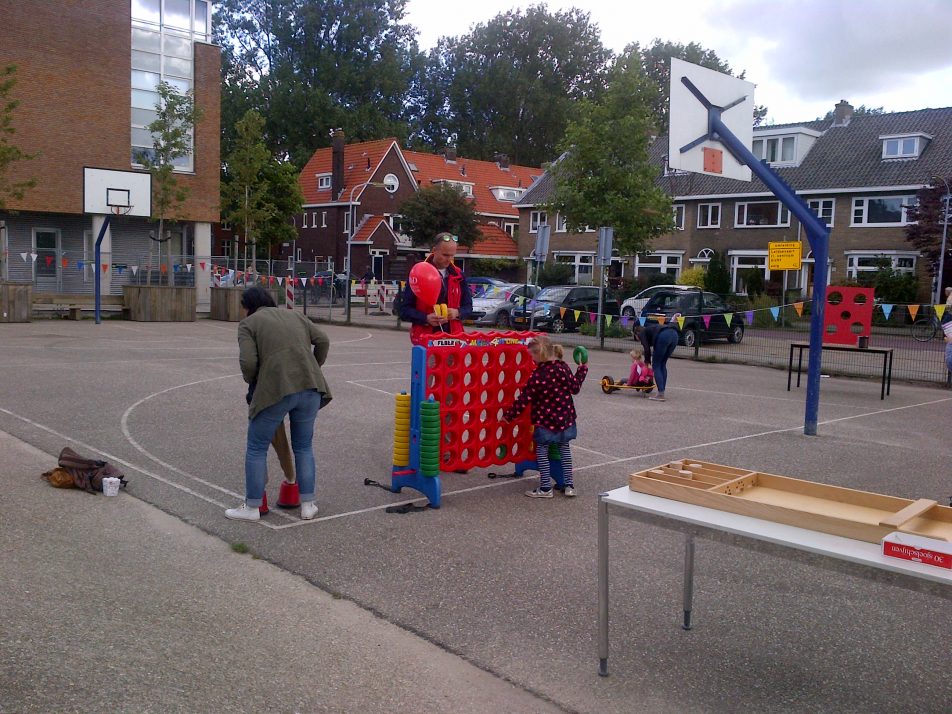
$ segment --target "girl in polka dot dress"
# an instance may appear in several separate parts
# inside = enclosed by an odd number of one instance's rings
[[[571,452],[569,442],[577,437],[576,412],[572,396],[578,394],[588,371],[587,364],[580,364],[574,374],[563,360],[563,351],[561,345],[553,345],[547,336],[541,335],[533,338],[528,344],[528,349],[537,366],[516,401],[505,413],[506,420],[512,420],[519,416],[527,405],[531,403],[531,418],[534,425],[534,437],[537,463],[540,474],[539,487],[525,493],[531,498],[552,498],[553,494],[549,454],[550,444],[558,444],[564,478],[564,496],[572,497],[576,496],[573,478]]]

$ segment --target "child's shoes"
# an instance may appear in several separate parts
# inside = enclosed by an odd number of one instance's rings
[[[553,498],[554,496],[553,490],[542,490],[538,488],[530,491],[526,491],[525,495],[531,498]]]

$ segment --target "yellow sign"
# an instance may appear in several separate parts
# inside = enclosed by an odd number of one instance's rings
[[[801,243],[797,241],[792,241],[788,242],[768,242],[768,266],[771,271],[776,270],[801,270]]]

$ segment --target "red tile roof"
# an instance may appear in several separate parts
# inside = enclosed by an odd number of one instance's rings
[[[344,190],[339,197],[331,196],[331,188],[319,190],[317,176],[322,174],[329,175],[332,171],[332,147],[327,147],[317,150],[299,174],[299,184],[303,194],[305,205],[328,203],[336,200],[349,201],[353,189],[355,201],[361,193],[354,188],[369,180],[380,163],[393,146],[399,147],[395,138],[388,138],[379,140],[345,145],[344,158]]]
[[[517,258],[519,254],[516,241],[507,233],[496,225],[487,224],[479,226],[481,236],[471,249],[461,246],[458,250],[459,254],[470,255],[482,255],[498,257],[510,257]]]
[[[356,234],[353,238],[353,242],[365,242],[369,241],[372,235],[379,226],[387,221],[386,217],[373,215],[368,218],[362,225],[360,225]]]

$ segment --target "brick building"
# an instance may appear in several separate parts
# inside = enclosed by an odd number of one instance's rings
[[[151,151],[152,139],[145,126],[155,118],[158,82],[165,81],[182,91],[194,90],[196,104],[205,114],[194,130],[192,154],[176,163],[178,177],[190,190],[181,222],[170,227],[174,261],[161,270],[163,281],[170,275],[177,284],[196,284],[200,310],[207,309],[211,226],[218,221],[220,158],[220,50],[211,43],[211,3],[206,0],[89,0],[81,3],[22,0],[5,4],[0,31],[0,66],[15,65],[16,81],[11,98],[20,102],[13,115],[12,143],[35,158],[13,164],[6,177],[12,181],[35,179],[37,184],[20,200],[7,199],[7,210],[0,211],[1,279],[33,281],[37,292],[88,293],[93,291],[93,245],[106,213],[89,211],[89,167],[106,171],[118,183],[116,196],[133,184],[144,169],[137,162],[138,151]],[[134,191],[129,195],[140,198],[127,215],[113,216],[103,241],[103,292],[121,293],[121,285],[144,277],[154,225],[148,216],[148,198]]]
[[[952,175],[952,107],[875,115],[855,115],[846,100],[838,103],[831,119],[754,128],[752,153],[766,161],[831,227],[828,275],[830,283],[856,278],[859,273],[875,270],[883,259],[900,272],[914,272],[921,278],[923,296],[929,292],[930,265],[924,265],[918,251],[905,239],[906,207],[915,202],[915,193],[935,177]],[[768,241],[804,241],[801,271],[788,273],[788,288],[809,293],[814,267],[806,237],[798,223],[758,179],[746,182],[706,175],[666,170],[667,139],[661,136],[652,146],[651,159],[659,168],[658,183],[673,199],[677,229],[673,234],[656,239],[647,253],[635,256],[617,256],[612,267],[615,276],[642,278],[655,273],[667,273],[674,281],[681,271],[694,265],[706,265],[715,250],[723,255],[731,273],[732,292],[745,293],[744,274],[747,269],[763,270],[765,281],[779,286],[780,276],[768,270]],[[553,185],[548,173],[519,201],[521,233],[519,253],[526,256],[533,247],[538,223],[553,225],[549,252],[556,261],[572,264],[579,283],[591,281],[597,233],[570,234],[557,214],[550,223],[543,205],[551,198]]]

